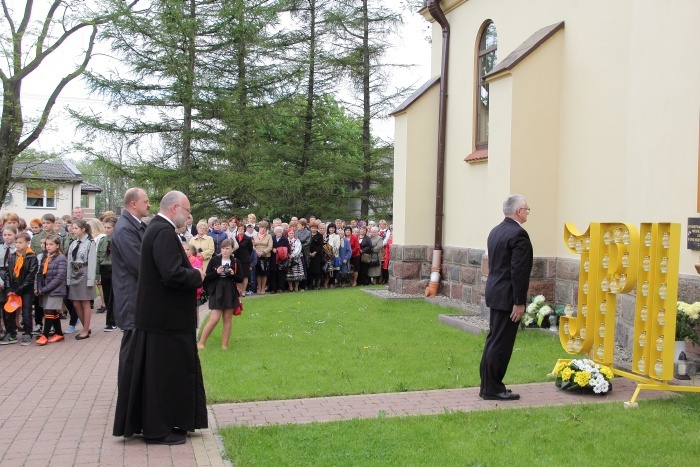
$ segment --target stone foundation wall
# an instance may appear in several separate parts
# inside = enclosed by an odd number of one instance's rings
[[[556,304],[570,303],[577,306],[579,272],[580,264],[579,260],[557,258],[556,288]],[[615,336],[617,341],[628,349],[632,346],[633,338],[634,318],[636,307],[636,288],[626,294],[617,294],[617,315]],[[692,303],[700,300],[700,276],[679,274],[678,300]],[[687,350],[692,353],[700,355],[700,348],[695,348],[691,345],[687,345]]]
[[[454,247],[444,247],[442,260],[441,281],[438,294],[455,299],[464,301],[484,316],[488,316],[488,309],[485,305],[484,287],[488,273],[488,260],[485,250]],[[392,292],[408,294],[423,294],[429,282],[433,251],[432,247],[421,245],[399,245],[393,244],[391,250],[389,288]],[[535,258],[530,281],[530,293],[554,297],[556,273],[556,258]]]
[[[444,247],[442,260],[441,281],[438,294],[463,301],[484,317],[488,316],[488,309],[485,305],[484,288],[488,274],[488,259],[485,250],[454,247]],[[530,280],[529,294],[541,294],[558,307],[569,303],[577,306],[578,286],[580,262],[576,259],[544,257],[535,257]],[[423,294],[428,284],[432,261],[433,247],[422,245],[402,245],[392,244],[391,252],[389,291],[406,294]],[[636,289],[627,294],[619,294],[617,300],[617,309],[616,340],[629,349],[632,345]],[[700,301],[700,276],[680,274],[679,279],[679,290],[678,299],[687,302]],[[700,354],[700,349],[693,349],[689,344],[688,351]]]

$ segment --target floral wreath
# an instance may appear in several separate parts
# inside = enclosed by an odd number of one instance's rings
[[[600,365],[589,359],[577,359],[568,361],[559,361],[555,367],[552,373],[556,375],[556,386],[563,390],[587,393],[606,394],[612,390],[612,380],[614,375],[611,369],[605,365]]]

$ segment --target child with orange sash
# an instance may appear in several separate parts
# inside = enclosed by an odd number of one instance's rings
[[[21,232],[16,236],[15,243],[15,253],[10,256],[10,260],[8,266],[9,274],[9,287],[6,287],[8,294],[12,293],[21,298],[21,307],[23,333],[21,345],[28,345],[31,343],[32,321],[32,307],[34,287],[34,283],[38,267],[36,255],[29,245],[31,238],[26,232]],[[5,319],[5,324],[8,334],[16,338],[17,328],[13,315],[9,320]],[[19,313],[21,309],[17,309],[14,313]]]
[[[44,311],[44,320],[43,333],[36,341],[37,345],[58,342],[64,339],[60,319],[60,313],[66,293],[67,271],[67,259],[61,252],[61,238],[54,234],[46,236],[46,253],[39,270],[37,277],[35,294],[39,297]],[[49,337],[52,326],[55,330],[55,334]]]

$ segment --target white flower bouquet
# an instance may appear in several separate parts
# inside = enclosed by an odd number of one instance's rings
[[[532,296],[532,302],[527,306],[526,310],[521,319],[521,328],[530,327],[537,327],[548,326],[549,324],[547,320],[548,316],[552,314],[556,314],[552,307],[546,303],[545,295]]]

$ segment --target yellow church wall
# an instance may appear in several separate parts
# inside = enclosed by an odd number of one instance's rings
[[[397,244],[416,245],[434,243],[434,231],[437,158],[437,122],[439,91],[439,82],[415,101],[408,111],[395,116],[396,134],[394,156],[394,203],[393,208],[394,240]]]
[[[559,150],[560,145],[559,132],[561,101],[561,67],[565,30],[560,30],[513,70],[512,112],[510,192],[524,194],[532,210],[526,227],[531,237],[535,255],[549,257],[556,256],[561,237],[561,227],[556,216],[550,214],[557,212],[560,200],[558,194]],[[502,192],[496,198],[505,198]]]
[[[696,217],[698,138],[700,98],[700,61],[696,60],[700,42],[700,3],[694,0],[660,1],[615,1],[563,2],[556,0],[511,1],[446,0],[442,3],[452,27],[446,156],[444,245],[484,249],[488,232],[502,217],[500,204],[507,194],[518,191],[527,197],[533,210],[527,225],[538,256],[572,257],[560,240],[564,221],[585,229],[588,222],[621,220],[633,223],[665,221],[687,224],[687,217]],[[489,161],[471,166],[462,161],[473,149],[474,59],[478,30],[486,19],[494,20],[498,35],[498,55],[500,61],[538,29],[564,20],[565,28],[516,66],[510,75],[492,81]],[[431,151],[427,142],[422,150],[432,160],[417,169],[424,180],[433,180],[432,188],[424,187],[431,206],[422,205],[415,216],[433,224],[436,141]],[[441,33],[439,25],[433,24],[433,73],[439,75],[441,59]],[[681,273],[693,275],[698,253],[681,248]],[[428,117],[417,117],[417,103],[408,110],[411,119],[421,118],[423,126],[437,130],[437,103]],[[432,230],[423,242],[410,228],[412,237],[396,243],[432,245]],[[551,86],[560,86],[557,104]],[[685,227],[680,242],[685,247]],[[418,139],[410,134],[411,147]]]
[[[638,225],[643,222],[678,222],[686,226],[688,217],[696,217],[698,138],[698,110],[700,103],[700,69],[696,57],[700,42],[700,2],[681,1],[677,2],[622,2],[624,6],[603,17],[593,14],[567,16],[565,31],[566,42],[562,107],[558,223],[573,222],[583,230],[590,222],[620,220]],[[682,228],[680,273],[695,274],[693,264],[697,259],[697,253],[686,249],[686,231]],[[557,244],[557,256],[573,257],[563,244]]]

